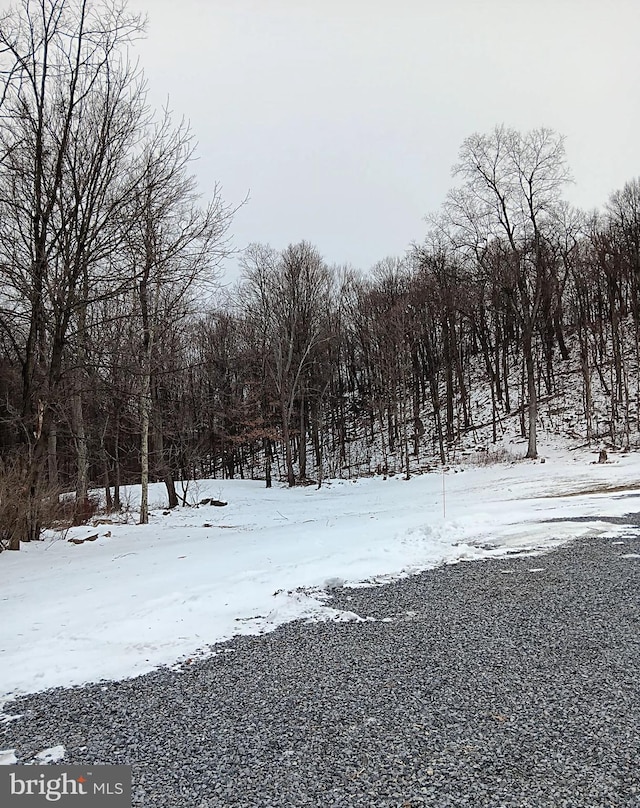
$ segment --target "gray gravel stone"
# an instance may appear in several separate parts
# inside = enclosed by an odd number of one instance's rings
[[[127,763],[133,766],[133,805],[148,808],[281,808],[285,806],[413,808],[417,806],[486,806],[492,808],[611,808],[640,806],[640,560],[623,556],[640,552],[638,533],[630,531],[621,545],[606,539],[581,540],[537,558],[521,557],[443,567],[378,588],[335,588],[330,605],[376,619],[364,622],[294,623],[259,637],[240,637],[219,647],[232,651],[187,665],[180,671],[165,669],[135,679],[43,692],[7,705],[7,711],[25,716],[0,728],[0,748],[13,748],[24,763],[45,747],[64,744],[68,763]]]

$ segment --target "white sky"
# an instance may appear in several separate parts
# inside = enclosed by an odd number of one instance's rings
[[[249,191],[251,199],[236,218],[234,232],[237,245],[260,240],[279,248],[304,238],[315,244],[328,261],[366,268],[386,256],[402,254],[412,240],[420,240],[425,233],[424,214],[439,207],[450,184],[450,170],[464,137],[501,123],[521,129],[548,125],[567,136],[567,153],[577,185],[568,193],[571,201],[588,208],[601,206],[610,192],[638,174],[640,115],[638,32],[640,28],[639,0],[312,0],[135,0],[131,6],[149,13],[149,37],[139,50],[157,103],[169,99],[170,108],[190,118],[199,146],[198,173],[205,193],[218,178],[229,201],[238,201]]]
[[[438,208],[451,184],[450,170],[464,137],[502,123],[522,130],[545,125],[565,134],[568,157],[577,184],[567,193],[571,201],[586,208],[601,207],[610,192],[639,174],[640,95],[638,91],[640,8],[637,0],[238,0],[132,0],[129,7],[149,14],[149,34],[137,49],[151,85],[151,100],[189,118],[199,144],[197,172],[205,195],[218,179],[228,201],[237,203],[249,192],[250,200],[236,217],[233,231],[238,248],[251,241],[269,242],[278,249],[305,238],[315,244],[330,263],[349,263],[365,269],[388,255],[400,255],[425,233],[424,215]]]

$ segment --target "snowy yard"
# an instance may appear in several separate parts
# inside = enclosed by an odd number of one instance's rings
[[[640,456],[613,455],[605,466],[596,464],[594,452],[557,452],[546,455],[546,462],[522,462],[511,465],[458,468],[404,480],[399,477],[335,481],[322,488],[265,489],[262,482],[217,480],[200,482],[196,498],[214,497],[229,502],[226,507],[203,505],[163,514],[163,488],[152,486],[153,515],[148,527],[130,523],[78,527],[64,534],[47,534],[43,542],[23,546],[22,552],[0,554],[0,653],[2,657],[0,703],[11,696],[52,687],[139,675],[161,665],[171,665],[207,651],[209,645],[240,633],[260,633],[296,618],[355,620],[354,613],[334,611],[325,605],[327,587],[380,582],[443,564],[523,552],[536,553],[582,535],[623,534],[627,527],[599,521],[598,517],[619,517],[638,509]],[[77,545],[67,540],[97,534],[97,540]],[[135,506],[135,488],[129,493]]]

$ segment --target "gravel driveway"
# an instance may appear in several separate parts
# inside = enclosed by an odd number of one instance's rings
[[[0,727],[0,749],[14,748],[22,763],[44,748],[64,744],[68,763],[130,763],[133,767],[133,805],[154,808],[333,806],[475,806],[596,807],[640,806],[640,539],[631,531],[622,544],[610,539],[580,540],[547,555],[445,566],[383,587],[338,590],[331,605],[370,619],[359,622],[291,624],[264,636],[239,638],[221,646],[217,656],[185,666],[181,671],[163,670],[132,680],[41,693],[6,706],[7,712],[25,716]]]

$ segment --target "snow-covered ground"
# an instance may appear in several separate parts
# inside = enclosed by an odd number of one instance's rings
[[[640,455],[613,455],[606,465],[595,464],[596,453],[557,451],[540,461],[458,469],[415,477],[408,482],[398,477],[335,481],[321,488],[264,488],[263,482],[207,480],[198,484],[197,501],[209,496],[229,502],[224,508],[205,505],[162,514],[163,488],[152,486],[153,514],[148,527],[130,523],[75,528],[65,534],[48,534],[45,541],[23,546],[22,552],[0,554],[0,704],[9,697],[54,686],[128,677],[206,653],[209,645],[241,633],[261,633],[295,618],[356,620],[358,616],[326,608],[324,591],[332,585],[380,582],[445,563],[545,550],[580,535],[622,534],[629,529],[597,520],[599,516],[620,516],[639,509],[634,488],[640,479]],[[97,540],[76,545],[67,540],[97,534]],[[588,517],[590,521],[575,523],[574,517]],[[134,506],[137,491],[129,492]]]

